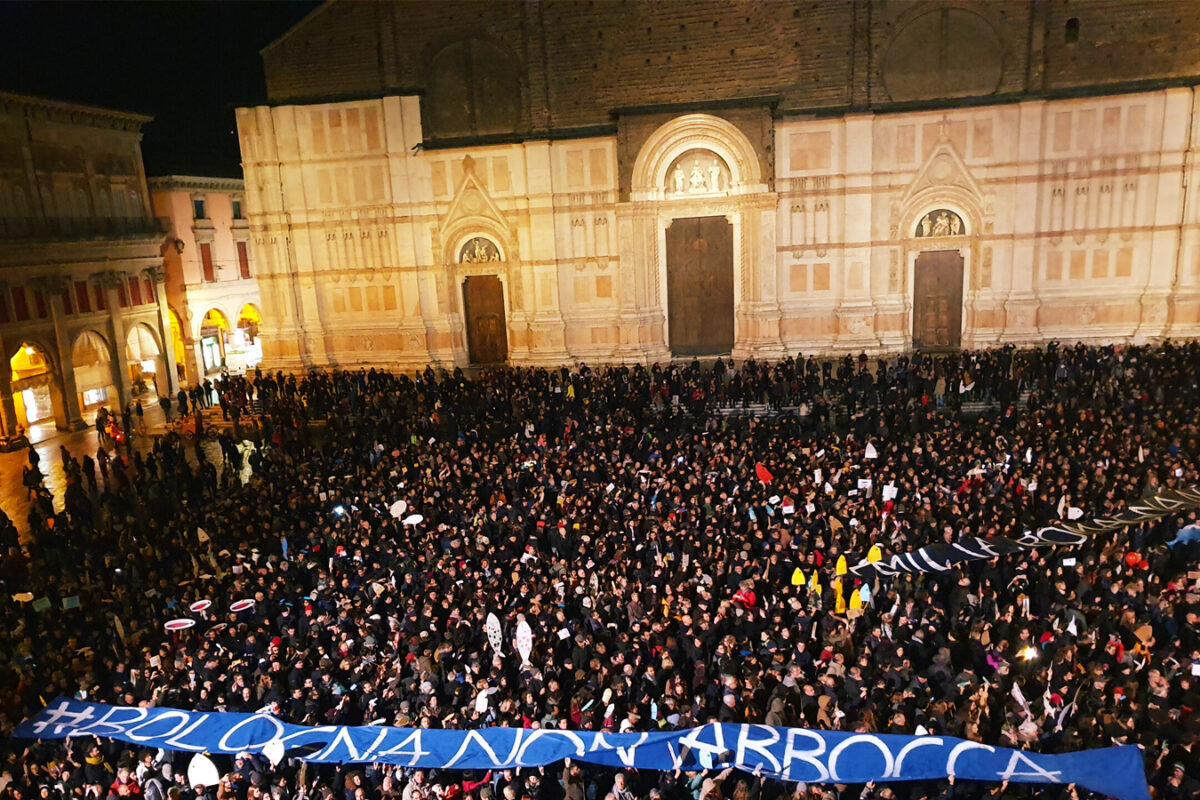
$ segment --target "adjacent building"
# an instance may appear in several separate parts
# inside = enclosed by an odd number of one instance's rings
[[[170,334],[160,248],[163,239],[151,214],[141,153],[141,129],[150,117],[0,92],[0,349],[11,368],[0,371],[0,425],[6,438],[33,424],[52,421],[59,429],[79,428],[100,405],[117,410],[135,396],[156,397],[176,389],[174,353],[166,344]]]
[[[259,297],[248,221],[245,213],[242,180],[187,176],[170,176],[149,179],[154,214],[166,234],[162,249],[166,294],[176,360],[180,367],[180,378],[188,383],[203,382],[207,376],[226,370],[237,373],[257,365],[261,356]]]
[[[1200,14],[1180,14],[1178,2],[1053,1],[1028,3],[876,2],[872,0],[637,2],[334,2],[322,6],[263,52],[270,104],[237,111],[249,222],[265,316],[264,361],[272,366],[388,364],[403,368],[474,363],[558,364],[571,361],[655,361],[700,354],[774,358],[797,353],[995,346],[1048,340],[1137,341],[1200,335],[1200,204],[1196,203]]]

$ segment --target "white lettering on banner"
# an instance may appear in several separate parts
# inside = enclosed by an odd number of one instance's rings
[[[780,738],[778,731],[767,725],[752,725],[742,724],[740,728],[736,751],[736,759],[739,764],[749,766],[746,752],[751,751],[762,757],[770,767],[770,771],[778,773],[780,769],[780,764],[773,754],[766,748],[779,742]],[[765,731],[770,738],[753,740],[749,738],[751,731],[755,729]]]
[[[367,750],[360,754],[355,744],[351,733],[353,729],[341,725],[334,728],[335,734],[333,738],[324,749],[314,756],[314,760],[325,761],[341,746],[345,747],[349,757],[336,761],[365,761],[367,754],[378,745],[386,731],[381,732],[372,745]]]
[[[928,551],[923,548],[921,550],[917,551],[930,567],[937,571],[948,571],[952,568],[952,564],[948,563],[939,563],[935,561],[928,555]]]
[[[171,737],[188,725],[190,718],[189,714],[180,710],[166,709],[161,711],[155,716],[126,730],[126,735],[136,742],[144,742],[163,737]],[[176,718],[180,720],[179,724],[169,731],[141,736],[136,735],[136,731],[159,723],[172,718]]]
[[[532,744],[542,738],[562,739],[567,741],[574,746],[575,757],[580,758],[587,752],[584,740],[572,731],[565,731],[541,729],[536,729],[531,732],[522,745],[516,757],[518,762],[524,763],[526,752]]]
[[[721,725],[711,723],[693,729],[685,736],[680,741],[681,746],[687,746],[698,752],[696,753],[702,767],[709,770],[715,766],[713,757],[728,751],[723,738],[723,731]],[[711,730],[714,740],[711,744],[701,739],[702,734]]]
[[[1019,778],[1026,777],[1041,778],[1053,783],[1061,783],[1060,777],[1062,773],[1058,771],[1046,771],[1022,751],[1014,750],[1005,771],[999,775],[1000,780],[1007,781],[1015,777]],[[1033,768],[1034,772],[1017,772],[1016,769],[1019,762]]]
[[[33,728],[36,733],[43,733],[47,728],[53,726],[55,734],[62,733],[64,728],[73,728],[94,717],[94,710],[90,706],[79,712],[71,712],[66,701],[62,701],[57,708],[46,708],[43,713],[50,718],[33,723]],[[72,736],[79,734],[72,732]]]
[[[165,745],[166,747],[193,752],[203,752],[209,748],[202,744],[190,744],[181,740],[189,734],[205,723],[210,714],[204,713],[194,720],[190,726],[181,733],[166,740]]]
[[[962,753],[971,749],[982,749],[992,753],[996,752],[994,747],[975,742],[967,741],[963,741],[953,748],[947,761],[946,773],[948,777],[956,777],[955,767],[957,760]]]
[[[383,760],[394,755],[412,755],[407,766],[416,766],[418,762],[423,756],[432,755],[432,751],[424,751],[421,747],[422,732],[418,729],[412,731],[408,737],[393,747],[376,754],[376,758]],[[404,749],[411,745],[412,750]]]
[[[609,743],[605,737],[604,732],[599,732],[594,736],[592,747],[586,752],[595,752],[599,750],[614,750],[623,764],[628,767],[633,767],[633,765],[636,748],[645,742],[648,738],[648,733],[642,732],[638,740],[632,745],[625,747],[619,747]]]
[[[444,767],[449,768],[459,761],[465,755],[473,740],[484,751],[491,761],[492,766],[496,768],[502,768],[510,764],[519,750],[523,737],[523,729],[514,729],[515,736],[513,746],[507,758],[501,761],[486,739],[476,730],[467,731],[462,743],[455,755],[445,763]],[[489,729],[490,734],[502,729]]]
[[[825,739],[815,732],[803,729],[789,729],[786,740],[784,755],[783,773],[786,780],[813,783],[822,783],[828,781],[830,776],[826,766],[817,758],[825,753],[826,748]],[[818,778],[793,776],[791,772],[793,761],[797,761],[805,763],[816,769]],[[813,750],[798,750],[794,747],[796,738],[801,736],[809,738],[815,742],[816,746]]]
[[[277,738],[281,738],[285,731],[283,723],[270,715],[253,715],[238,722],[225,732],[218,744],[217,751],[230,753],[242,751],[260,750],[267,742]],[[264,741],[235,746],[229,743],[231,736],[244,726],[253,725],[260,722],[269,723],[274,730]]]
[[[370,761],[375,751],[382,743],[388,734],[388,728],[379,726],[376,737],[369,747],[363,753],[361,757],[363,761]],[[375,726],[364,726],[363,731]]]
[[[866,734],[860,734],[847,737],[833,748],[830,753],[828,770],[830,779],[837,783],[841,781],[837,771],[837,761],[841,754],[850,747],[859,743],[868,744],[874,747],[883,755],[886,765],[881,777],[889,777],[892,773],[894,765],[894,759],[889,749],[877,736]]]
[[[951,546],[965,553],[969,556],[976,559],[985,558],[1000,557],[1002,554],[996,551],[986,540],[975,537],[973,537],[968,540],[970,544],[979,548],[979,552],[972,551],[966,547],[964,543],[955,543]]]
[[[889,777],[900,779],[904,760],[909,752],[920,747],[927,746],[943,746],[944,740],[940,737],[921,737],[906,744],[898,753],[895,761],[894,770]]]
[[[109,738],[117,738],[124,735],[128,724],[142,722],[148,715],[148,711],[142,708],[122,707],[111,707],[100,719],[78,730],[74,735],[94,735]],[[108,721],[119,712],[132,712],[133,716],[129,718],[112,722]],[[98,730],[102,727],[107,727],[108,731]]]

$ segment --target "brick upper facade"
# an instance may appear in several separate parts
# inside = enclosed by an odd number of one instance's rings
[[[331,0],[263,51],[270,102],[278,104],[399,94],[422,94],[425,139],[477,138],[500,133],[525,137],[612,125],[616,111],[757,100],[774,107],[777,114],[876,109],[965,98],[1011,99],[1091,90],[1109,91],[1200,76],[1200,17],[1188,4],[1169,0],[1040,0],[1033,2],[935,2],[676,0],[658,3],[625,0],[461,0],[455,2]]]

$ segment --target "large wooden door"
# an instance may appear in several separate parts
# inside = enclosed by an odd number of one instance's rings
[[[958,251],[921,252],[916,261],[914,279],[913,326],[913,347],[924,349],[954,349],[960,347],[961,341],[963,267],[964,260]]]
[[[503,288],[498,276],[472,276],[466,278],[463,287],[464,308],[470,362],[477,364],[496,364],[505,362],[507,357],[507,340],[503,293]]]
[[[734,314],[733,235],[731,223],[724,216],[674,219],[666,233],[669,346],[674,355],[723,355],[731,352],[734,342]]]

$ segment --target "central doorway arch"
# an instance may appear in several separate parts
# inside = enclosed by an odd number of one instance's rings
[[[669,347],[673,356],[718,356],[731,354],[735,340],[734,299],[733,227],[724,215],[673,219],[666,231],[667,253],[667,299]]]

